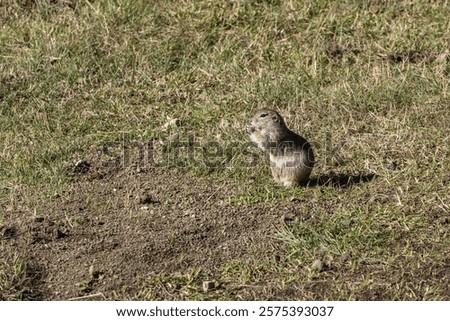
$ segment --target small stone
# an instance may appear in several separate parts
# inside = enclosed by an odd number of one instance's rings
[[[140,210],[146,211],[150,208],[147,206],[143,206],[139,208],[142,209]]]
[[[214,281],[203,281],[202,286],[204,292],[208,292],[214,289],[215,289],[216,285],[216,282]]]
[[[324,266],[323,262],[319,259],[317,259],[312,263],[311,268],[311,269],[316,271],[320,272],[324,270]]]

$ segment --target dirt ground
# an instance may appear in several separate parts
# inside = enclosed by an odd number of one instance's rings
[[[4,223],[0,226],[1,246],[0,258],[2,262],[24,262],[22,300],[119,299],[181,300],[190,299],[263,300],[290,300],[348,298],[367,300],[393,299],[395,290],[389,291],[391,284],[400,284],[406,288],[410,285],[419,291],[417,277],[425,280],[424,287],[436,285],[448,279],[448,262],[430,261],[428,268],[414,268],[418,261],[413,257],[389,265],[402,267],[388,270],[380,269],[376,262],[367,262],[356,267],[348,262],[352,253],[347,253],[325,268],[325,272],[312,277],[307,267],[293,267],[286,258],[290,254],[285,242],[280,241],[278,232],[292,221],[317,219],[305,212],[299,212],[297,200],[279,202],[276,206],[264,202],[242,205],[233,204],[230,200],[234,192],[232,185],[214,182],[213,177],[199,177],[174,169],[139,165],[138,157],[133,157],[126,167],[119,158],[104,160],[101,152],[97,151],[81,161],[69,163],[66,170],[70,181],[67,190],[51,195],[51,201],[36,205],[39,195],[46,192],[44,187],[33,192],[20,190],[7,208]],[[420,253],[438,245],[431,242],[415,250]],[[402,249],[401,235],[396,244],[386,252]],[[370,182],[371,176],[357,181],[351,177],[346,180],[364,184]],[[314,212],[314,201],[307,206]],[[311,181],[323,185],[317,177]],[[343,177],[335,177],[337,185]],[[449,249],[433,249],[444,253]],[[330,215],[334,204],[329,203]]]
[[[282,250],[282,245],[271,237],[274,227],[283,223],[283,214],[293,209],[282,208],[275,212],[268,206],[261,204],[254,206],[232,206],[226,201],[232,191],[232,186],[218,185],[211,179],[194,177],[164,168],[138,169],[137,163],[123,168],[122,164],[103,163],[94,156],[67,169],[71,180],[70,186],[64,193],[53,195],[52,201],[37,209],[25,196],[16,200],[1,229],[3,259],[19,254],[27,263],[28,289],[24,295],[24,299],[59,300],[87,296],[93,293],[101,293],[101,298],[141,298],[143,285],[150,276],[171,275],[183,275],[198,268],[204,280],[220,280],[219,267],[235,260],[242,262],[266,262],[274,259]],[[184,296],[167,292],[158,294],[155,298],[168,299],[179,299]],[[245,291],[245,295],[239,298],[251,299],[258,291]]]

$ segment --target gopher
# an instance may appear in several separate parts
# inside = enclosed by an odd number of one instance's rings
[[[269,156],[271,169],[274,180],[279,185],[286,187],[290,187],[296,185],[300,185],[304,186],[308,181],[309,177],[314,165],[314,154],[311,146],[306,139],[288,129],[282,116],[274,110],[268,109],[261,109],[252,117],[250,125],[246,126],[246,130],[250,137],[251,141],[255,143],[259,148]]]

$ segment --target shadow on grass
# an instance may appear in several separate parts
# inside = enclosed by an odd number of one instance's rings
[[[307,186],[311,187],[320,186],[331,186],[341,188],[347,188],[354,185],[358,184],[367,183],[371,181],[377,177],[377,175],[373,173],[369,174],[358,174],[354,175],[350,174],[337,174],[332,172],[330,173],[311,178],[307,184]]]

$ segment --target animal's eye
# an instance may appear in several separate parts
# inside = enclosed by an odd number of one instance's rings
[[[264,113],[259,116],[262,118],[263,118],[269,115],[266,113]]]

